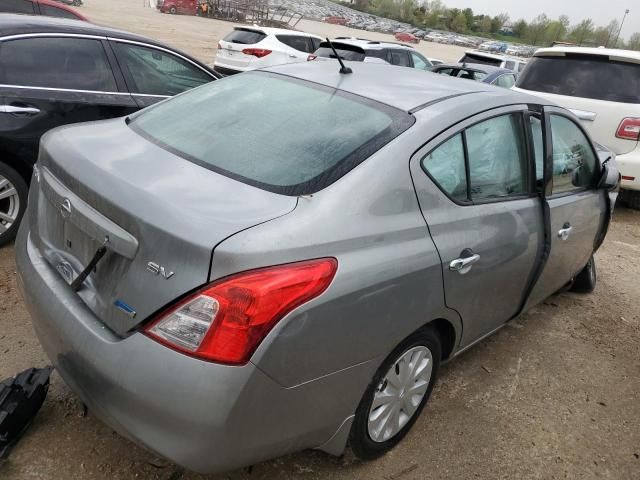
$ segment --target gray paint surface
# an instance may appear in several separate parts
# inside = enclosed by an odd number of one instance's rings
[[[308,66],[288,66],[273,70],[343,89],[407,110],[429,102],[433,104],[414,113],[416,123],[339,180],[315,194],[297,198],[278,195],[254,188],[192,164],[140,138],[120,120],[64,128],[45,137],[39,166],[100,215],[131,235],[140,244],[133,260],[112,252],[80,293],[73,293],[54,269],[61,257],[82,264],[99,239],[87,239],[88,225],[64,221],[40,188],[32,188],[29,210],[16,245],[20,283],[39,338],[61,375],[104,421],[145,446],[189,468],[205,472],[230,469],[305,448],[319,447],[336,454],[344,449],[353,414],[377,367],[402,339],[435,319],[455,331],[450,357],[516,315],[529,291],[531,275],[547,247],[551,255],[535,287],[532,305],[554,291],[555,281],[567,283],[593,252],[595,236],[601,227],[607,191],[595,190],[567,197],[575,203],[567,209],[549,198],[551,217],[543,218],[543,196],[468,206],[454,205],[419,168],[419,159],[442,139],[480,117],[508,111],[523,111],[533,98],[489,86],[474,94],[479,85],[412,71],[398,75],[395,68],[358,63],[352,76],[339,76],[328,61]],[[245,366],[231,367],[196,360],[168,349],[131,329],[177,298],[203,284],[247,269],[321,257],[336,257],[339,265],[334,281],[322,295],[294,310],[277,324]],[[544,221],[554,227],[569,215],[576,226],[575,243],[559,245],[544,238]],[[465,247],[479,251],[482,259],[465,278],[446,267]],[[119,317],[111,302],[123,296],[135,305],[139,313],[135,319]],[[144,268],[149,259],[169,266],[176,274],[169,281],[152,275]],[[80,251],[64,245],[69,234],[78,239]]]

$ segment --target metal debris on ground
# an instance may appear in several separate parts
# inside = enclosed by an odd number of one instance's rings
[[[40,369],[31,368],[13,377],[0,382],[0,460],[8,457],[11,449],[19,439],[31,422],[43,404],[49,388],[49,379],[53,366]]]

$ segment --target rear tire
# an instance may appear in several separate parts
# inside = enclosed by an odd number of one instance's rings
[[[594,258],[592,255],[587,264],[579,274],[575,278],[570,290],[578,293],[591,293],[595,288],[597,280],[597,272]]]
[[[170,6],[169,13],[172,14],[176,14],[177,12],[177,11],[176,7],[172,6],[171,8]]]
[[[441,356],[441,342],[438,334],[431,328],[425,328],[413,334],[406,339],[384,360],[367,389],[357,409],[349,438],[350,445],[355,455],[362,460],[370,460],[380,457],[400,442],[415,423],[429,398],[437,377]],[[377,404],[374,409],[374,400]]]
[[[620,192],[619,197],[619,201],[626,205],[629,209],[640,210],[640,191],[622,189]]]
[[[26,183],[22,176],[12,168],[3,163],[0,163],[0,197],[6,197],[0,199],[0,247],[7,244],[15,238],[21,220],[24,214],[26,208],[28,196],[28,188]]]

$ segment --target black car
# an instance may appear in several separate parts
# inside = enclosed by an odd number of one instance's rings
[[[30,16],[1,14],[0,19],[0,246],[14,237],[27,202],[28,185],[37,156],[40,137],[47,131],[60,125],[123,116],[173,95],[219,78],[217,74],[200,62],[183,53],[147,38],[79,21]]]
[[[510,88],[514,86],[517,78],[517,73],[512,70],[504,68],[481,64],[456,63],[458,64],[441,64],[432,68],[432,72],[443,75],[473,80],[506,88]]]

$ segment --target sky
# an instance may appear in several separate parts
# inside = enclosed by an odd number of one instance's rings
[[[485,14],[494,15],[505,12],[509,14],[512,21],[522,18],[529,21],[541,13],[545,13],[552,19],[564,14],[568,15],[572,25],[577,23],[586,18],[591,18],[597,26],[605,26],[614,18],[620,22],[626,9],[630,10],[623,26],[621,36],[627,39],[633,32],[640,32],[640,2],[636,0],[442,0],[445,5],[451,8],[472,8],[476,14]]]

